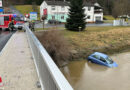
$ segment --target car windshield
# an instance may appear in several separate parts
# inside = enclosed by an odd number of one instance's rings
[[[16,25],[24,25],[21,23],[16,23]]]
[[[111,58],[109,57],[106,58],[106,59],[109,64],[112,64],[113,62]]]
[[[22,21],[20,17],[15,17],[15,19],[14,17],[15,21]]]

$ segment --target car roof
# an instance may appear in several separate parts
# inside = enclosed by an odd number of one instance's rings
[[[100,56],[104,58],[109,57],[107,55],[99,52],[95,52],[94,55],[96,55]]]

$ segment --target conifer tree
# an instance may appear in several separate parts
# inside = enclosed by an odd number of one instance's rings
[[[71,0],[70,3],[69,7],[70,5],[70,7],[67,21],[65,26],[67,30],[78,31],[79,31],[79,28],[82,32],[84,30],[86,26],[86,21],[85,23],[86,18],[85,17],[86,15],[84,13],[85,9],[84,11],[83,7],[84,9],[83,0]]]

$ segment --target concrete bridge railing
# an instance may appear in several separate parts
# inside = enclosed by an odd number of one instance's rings
[[[31,31],[28,27],[29,26],[25,25],[25,28],[28,39],[30,45],[30,49],[31,48],[34,60],[37,71],[41,86],[42,90],[73,90],[73,89],[62,73],[56,65],[45,49],[41,44],[34,34]]]

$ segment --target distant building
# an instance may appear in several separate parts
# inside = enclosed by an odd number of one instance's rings
[[[40,7],[40,17],[44,16],[48,16],[47,17],[46,21],[51,20],[55,20],[59,21],[63,23],[65,23],[67,18],[68,18],[69,7],[68,3],[69,5],[69,2],[63,1],[43,1],[43,2]],[[84,10],[85,8],[86,19],[87,17],[86,22],[104,21],[103,20],[103,10],[101,6],[97,3],[94,4],[88,3],[87,2],[83,4],[85,4]]]

